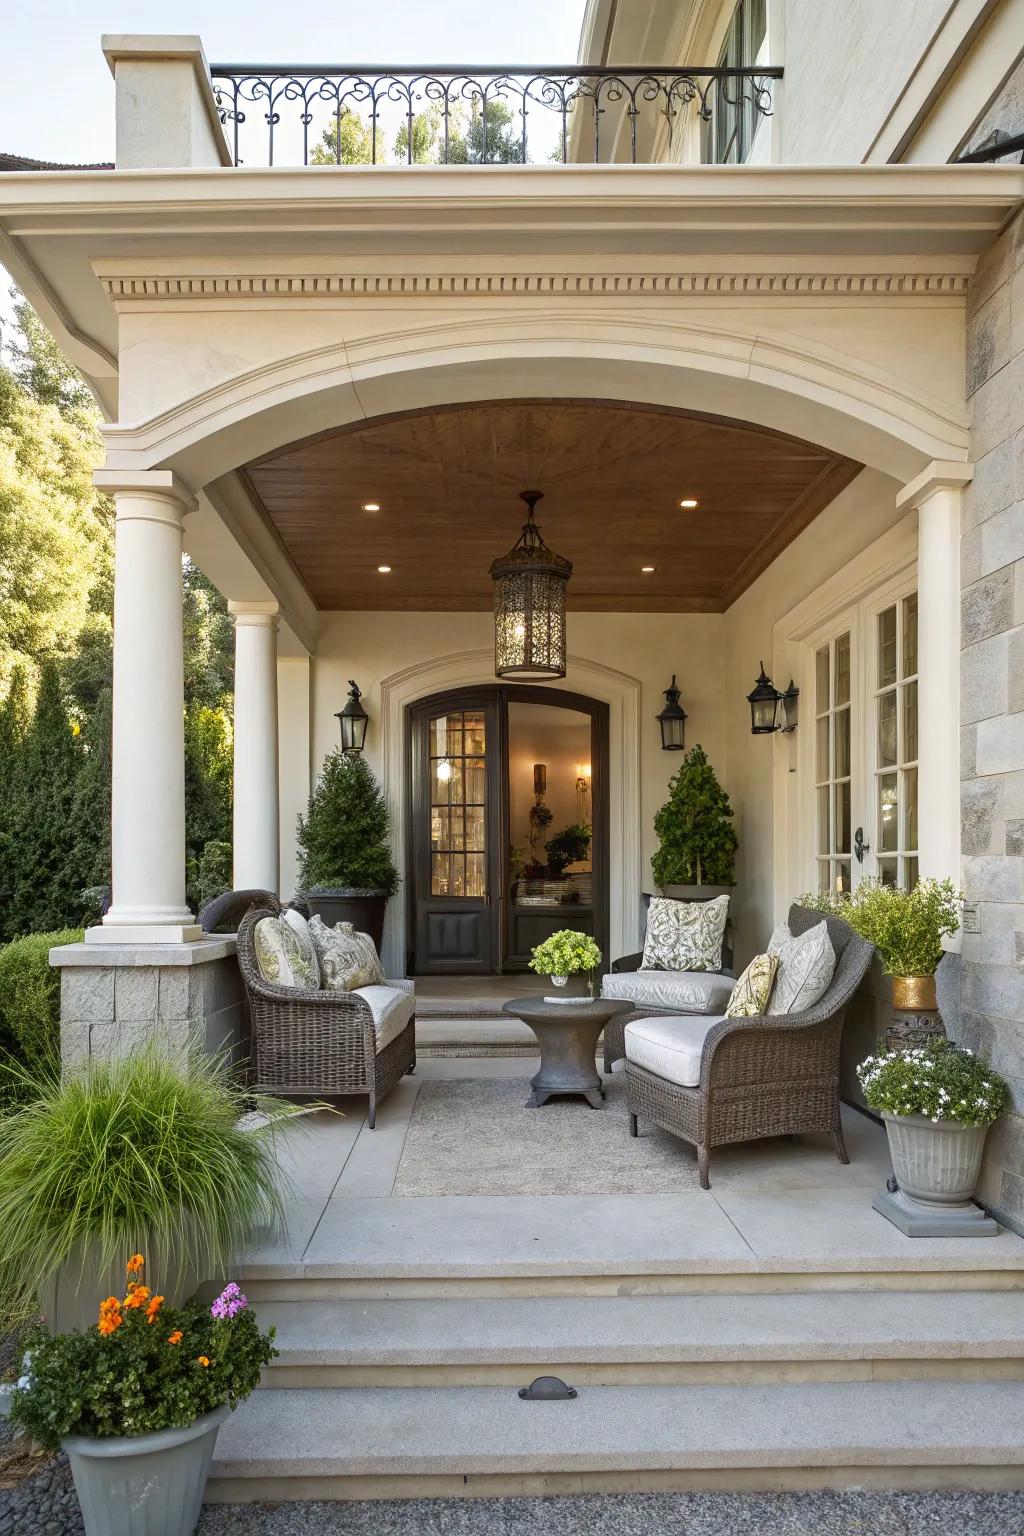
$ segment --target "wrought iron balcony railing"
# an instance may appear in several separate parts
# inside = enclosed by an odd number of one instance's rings
[[[1020,163],[1024,164],[1024,133],[1009,135],[996,130],[980,147],[958,156],[955,163],[995,163],[1008,157],[1015,158]]]
[[[736,121],[743,115],[751,129],[772,111],[773,81],[781,77],[782,68],[528,67],[441,66],[413,69],[372,66],[285,66],[214,64],[211,69],[214,94],[236,164],[512,164],[614,160],[636,163],[650,157],[657,140],[677,133],[688,123],[709,123],[721,112]]]

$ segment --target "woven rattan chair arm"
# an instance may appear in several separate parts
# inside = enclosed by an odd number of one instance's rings
[[[281,911],[276,897],[269,891],[255,888],[251,889],[230,890],[212,898],[201,907],[198,914],[198,922],[205,933],[214,933],[223,923],[230,922],[236,930],[247,911],[255,907],[274,913]]]
[[[298,988],[270,982],[261,977],[249,977],[245,980],[252,993],[266,1000],[281,1004],[311,1006],[325,1013],[335,1013],[372,1021],[372,1012],[367,1001],[356,993],[327,988],[321,989]]]

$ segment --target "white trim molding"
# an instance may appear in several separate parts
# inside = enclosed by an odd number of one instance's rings
[[[570,654],[564,686],[609,705],[609,789],[610,941],[612,956],[629,952],[638,947],[642,930],[642,869],[640,782],[640,716],[641,684],[639,679],[583,657]],[[394,849],[405,849],[407,836],[408,798],[405,709],[418,700],[444,690],[495,682],[493,650],[488,648],[456,652],[423,661],[393,673],[380,681],[382,783],[390,808]],[[405,972],[408,907],[404,884],[388,906],[382,957],[387,974],[401,975]]]

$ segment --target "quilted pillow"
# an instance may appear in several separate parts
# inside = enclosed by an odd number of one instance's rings
[[[763,954],[754,957],[743,972],[733,989],[725,1011],[725,1017],[731,1018],[762,1016],[766,1011],[779,964],[778,956],[773,954]]]
[[[705,902],[689,902],[655,896],[650,903],[641,970],[694,971],[718,971],[721,965],[723,940],[729,907],[729,896],[721,896]]]
[[[385,979],[375,945],[370,935],[356,931],[352,923],[344,921],[329,928],[319,916],[313,916],[309,925],[319,962],[325,988],[348,991],[363,987],[383,984]]]
[[[828,935],[827,924],[823,921],[799,936],[794,936],[785,924],[779,925],[772,934],[767,953],[777,956],[779,961],[775,984],[768,1007],[768,1014],[775,1015],[800,1012],[813,1007],[825,993],[835,972],[836,956]]]
[[[281,918],[268,916],[258,920],[254,930],[254,943],[258,967],[264,980],[287,987],[317,990],[321,984],[316,954],[311,942],[306,946],[303,937],[291,923]]]

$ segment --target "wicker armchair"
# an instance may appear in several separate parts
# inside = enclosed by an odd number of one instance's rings
[[[373,1012],[360,993],[286,987],[264,980],[257,964],[254,935],[256,923],[274,909],[250,909],[243,918],[237,936],[237,958],[250,1009],[253,1046],[253,1090],[282,1095],[369,1095],[368,1126],[374,1128],[378,1100],[415,1066],[415,1014],[396,1037],[378,1049]],[[409,992],[413,987],[412,981],[388,981],[387,986]]]
[[[260,889],[241,889],[226,891],[212,898],[202,905],[197,915],[197,921],[205,934],[215,934],[224,924],[231,924],[229,932],[235,932],[245,914],[255,905],[276,914],[281,911],[280,905],[274,893]]]
[[[710,1148],[734,1142],[816,1131],[827,1131],[839,1161],[849,1162],[841,1127],[839,1091],[840,1041],[846,1006],[870,966],[874,948],[840,919],[826,917],[829,935],[837,956],[836,970],[827,991],[814,1007],[800,1013],[725,1019],[711,1027],[703,1044],[699,1086],[685,1088],[627,1060],[626,1073],[631,1135],[636,1135],[639,1116],[696,1145],[701,1188],[708,1189]],[[823,914],[793,905],[787,921],[796,935],[823,921]]]
[[[636,1019],[651,1016],[663,1016],[673,1010],[663,1006],[637,1005],[634,1009],[614,1016],[606,1025],[603,1034],[603,1067],[606,1074],[611,1073],[614,1063],[625,1057],[625,1026]],[[710,974],[735,979],[733,964],[734,929],[730,920],[723,936],[721,963],[718,971]],[[617,974],[640,971],[642,967],[643,950],[619,958],[612,963],[611,972]]]

